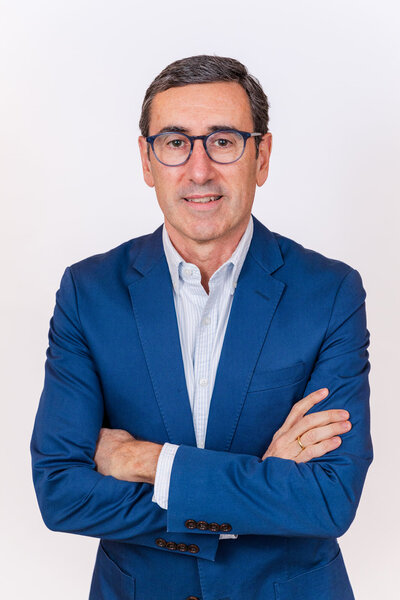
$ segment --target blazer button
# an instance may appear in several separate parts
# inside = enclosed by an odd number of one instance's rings
[[[192,519],[189,519],[185,521],[185,526],[190,529],[195,529],[197,527],[197,523],[196,521]]]
[[[220,527],[218,523],[213,522],[208,524],[208,530],[215,532],[218,532],[220,529]]]
[[[160,547],[166,547],[167,543],[165,539],[161,538],[157,538],[156,540],[156,544]]]
[[[192,553],[198,553],[199,551],[199,547],[195,544],[192,544],[188,545],[188,551]]]
[[[184,543],[178,543],[177,545],[177,549],[182,552],[186,552],[188,548],[188,546]]]
[[[197,528],[200,530],[207,530],[208,528],[208,523],[204,521],[198,521],[197,524]]]
[[[229,523],[222,523],[220,526],[220,531],[227,532],[231,531],[232,527]]]
[[[177,548],[177,544],[175,542],[171,541],[170,541],[166,543],[166,547],[171,550],[176,550]]]

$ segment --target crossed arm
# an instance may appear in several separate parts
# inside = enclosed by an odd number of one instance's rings
[[[181,541],[202,540],[198,557],[214,559],[218,538],[210,532],[187,533],[185,519],[194,518],[232,523],[232,534],[341,536],[354,518],[367,471],[373,457],[369,426],[368,344],[369,340],[365,314],[365,294],[358,271],[350,270],[339,285],[324,338],[303,398],[295,404],[262,458],[251,455],[215,451],[181,445],[175,455],[171,478],[168,512],[152,501],[154,477],[161,444],[135,439],[123,430],[102,430],[104,407],[101,386],[79,319],[75,283],[68,267],[62,279],[50,328],[44,387],[37,414],[31,442],[33,477],[39,505],[44,521],[50,529],[155,547],[154,540],[159,533],[179,532]],[[342,426],[351,417],[352,426],[337,447],[334,438],[343,434]],[[316,393],[323,386],[329,387],[329,394],[317,402]],[[306,449],[301,451],[296,438],[299,434]],[[348,409],[345,418],[336,413],[337,409]]]
[[[351,428],[348,411],[340,409],[331,409],[309,414],[305,414],[315,405],[326,397],[329,390],[325,388],[321,388],[295,403],[283,424],[274,435],[271,443],[261,459],[263,460],[271,456],[293,460],[298,463],[307,462],[314,458],[320,457],[341,445],[340,435],[348,432]],[[154,484],[158,459],[163,445],[147,441],[138,440],[127,431],[118,429],[101,428],[97,443],[94,461],[98,472],[104,475],[110,475],[121,480]],[[298,435],[304,448],[297,442]]]

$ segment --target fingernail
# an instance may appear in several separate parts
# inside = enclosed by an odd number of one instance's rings
[[[319,395],[322,396],[326,395],[329,390],[326,388],[321,388],[323,389],[319,390]]]

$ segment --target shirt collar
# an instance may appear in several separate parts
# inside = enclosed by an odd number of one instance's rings
[[[230,274],[231,282],[231,294],[234,293],[241,269],[245,260],[252,239],[254,227],[252,214],[250,217],[247,227],[231,257],[225,263],[219,267],[218,271],[230,262],[233,266]],[[184,260],[173,245],[167,231],[164,222],[162,232],[162,238],[163,246],[171,277],[174,290],[179,295],[180,284],[179,269],[180,264],[186,264]]]

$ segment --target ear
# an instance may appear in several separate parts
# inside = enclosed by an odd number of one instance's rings
[[[151,163],[150,159],[148,155],[148,147],[150,147],[146,140],[144,136],[139,136],[138,139],[139,148],[141,157],[142,167],[144,179],[147,185],[154,188],[154,181],[151,168]]]
[[[264,134],[259,145],[259,154],[257,160],[257,171],[256,182],[259,187],[263,185],[268,177],[269,165],[270,156],[272,148],[272,135],[269,131],[268,133]]]

